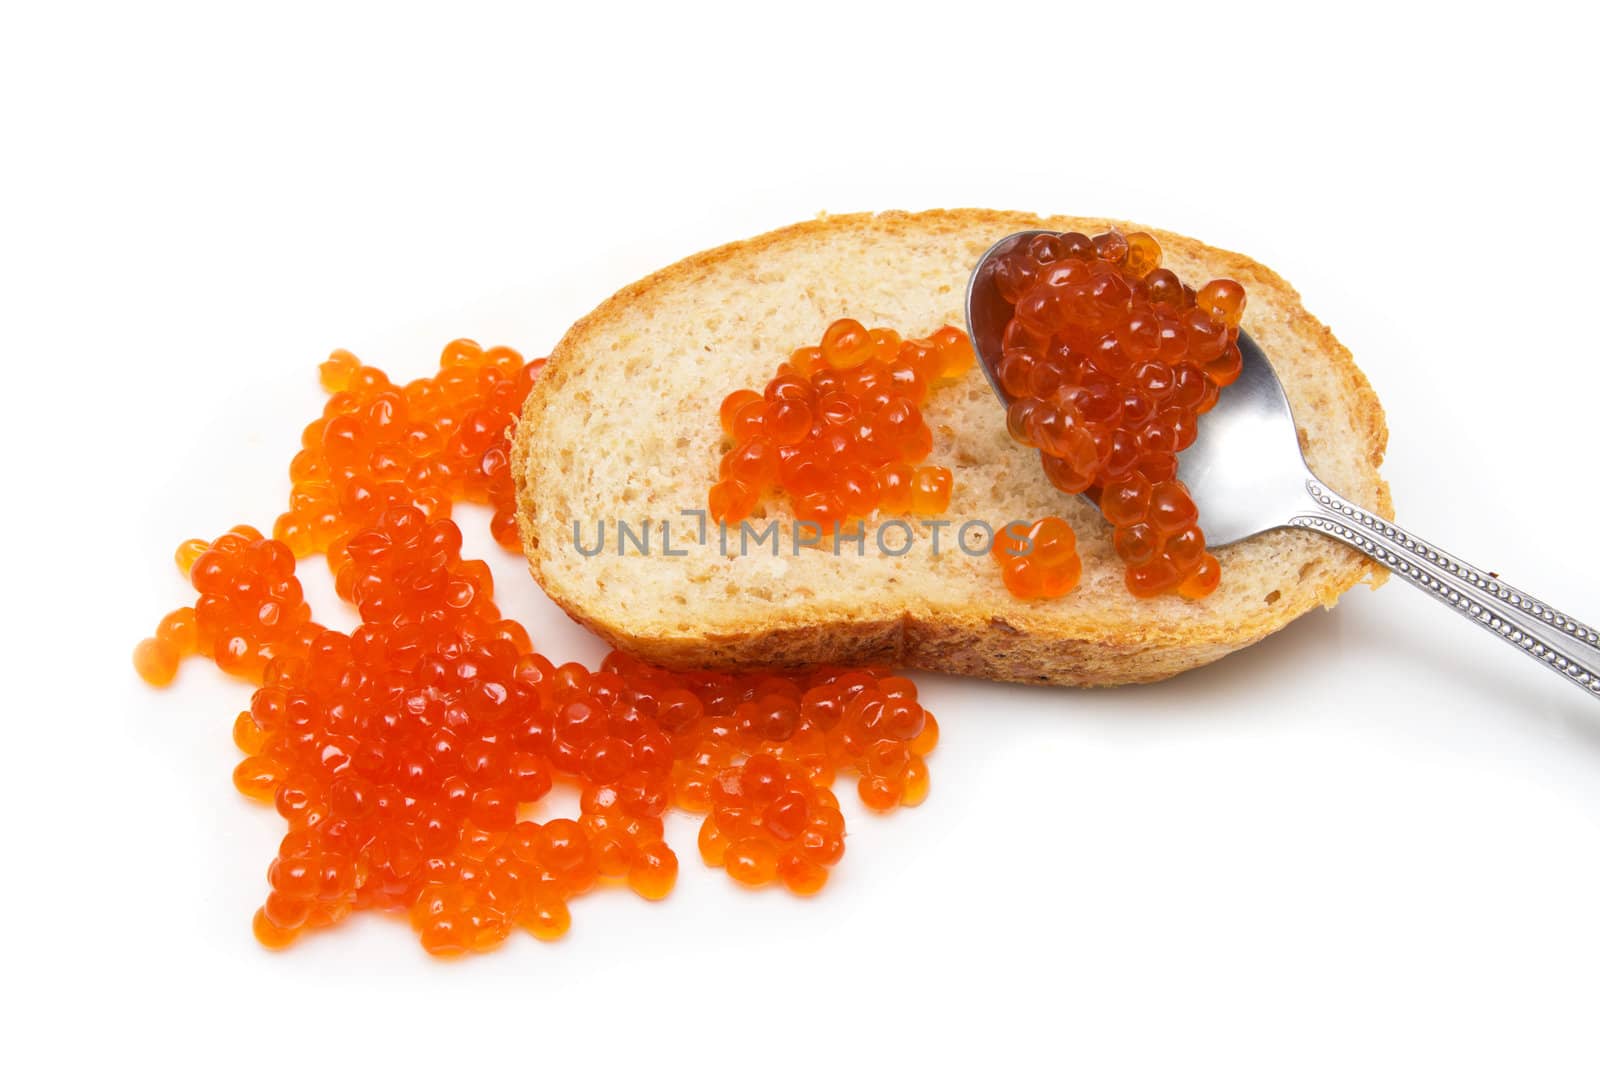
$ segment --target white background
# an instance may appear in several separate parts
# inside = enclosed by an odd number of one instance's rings
[[[1261,1063],[1595,1063],[1594,974],[1600,955],[1600,705],[1400,584],[1365,591],[1212,668],[1148,689],[1080,694],[927,677],[924,694],[945,725],[927,805],[888,819],[853,818],[848,856],[819,900],[742,891],[695,860],[689,818],[668,829],[685,860],[677,892],[661,906],[609,891],[577,901],[572,935],[552,946],[518,934],[496,954],[448,965],[426,958],[403,922],[370,915],[274,956],[248,933],[280,824],[232,792],[230,724],[249,692],[191,660],[172,692],[147,692],[127,665],[130,648],[184,592],[170,557],[177,541],[278,512],[299,428],[321,405],[313,366],[336,345],[411,378],[458,334],[539,353],[612,289],[695,250],[828,211],[973,206],[1118,216],[1189,233],[1274,265],[1357,354],[1391,419],[1388,472],[1401,521],[1581,615],[1600,616],[1595,550],[1598,207],[1592,34],[1545,6],[1376,6],[1057,3],[974,5],[572,5],[452,6],[8,5],[0,19],[0,323],[6,384],[3,934],[11,1052],[144,1051],[174,1062],[673,1062],[900,1062]],[[552,656],[596,658],[598,643],[563,620],[469,519],[513,611]]]

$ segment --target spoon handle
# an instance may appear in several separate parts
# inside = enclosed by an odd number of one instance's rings
[[[1351,545],[1465,617],[1507,641],[1592,694],[1600,698],[1600,631],[1501,581],[1496,574],[1467,563],[1341,497],[1313,476],[1307,478],[1308,507],[1285,524],[1315,530]]]

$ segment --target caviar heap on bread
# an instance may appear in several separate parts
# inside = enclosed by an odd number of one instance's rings
[[[1008,400],[1008,428],[1015,440],[1039,449],[1045,474],[1064,493],[1096,492],[1102,513],[1114,529],[1114,546],[1126,566],[1126,585],[1139,598],[1175,591],[1191,600],[1208,596],[1221,580],[1218,562],[1207,550],[1195,504],[1177,475],[1177,454],[1195,441],[1199,418],[1240,374],[1239,326],[1245,303],[1244,288],[1228,279],[1211,280],[1196,292],[1161,265],[1161,247],[1150,234],[1109,232],[1091,238],[1081,233],[1042,234],[996,263],[995,279],[1000,295],[1013,306],[995,375]]]
[[[803,896],[820,891],[844,851],[845,824],[831,789],[839,772],[854,773],[863,803],[878,813],[920,803],[928,791],[927,757],[939,734],[911,682],[882,671],[832,669],[742,674],[673,673],[613,651],[596,670],[544,658],[521,625],[500,615],[487,564],[465,557],[451,505],[464,499],[490,505],[492,536],[508,548],[517,544],[506,434],[540,368],[510,351],[457,340],[445,349],[438,374],[401,387],[341,351],[322,365],[323,383],[333,394],[291,465],[292,498],[271,539],[247,525],[179,546],[176,562],[198,597],[166,616],[134,652],[134,667],[152,685],[170,684],[184,656],[199,655],[257,686],[232,731],[243,756],[232,778],[239,793],[273,805],[287,824],[253,928],[260,943],[278,948],[361,909],[405,912],[428,952],[447,955],[493,948],[519,926],[541,940],[560,937],[570,926],[569,900],[600,885],[625,885],[650,901],[670,894],[679,862],[663,835],[671,807],[704,816],[698,843],[704,859],[746,885],[778,883]],[[358,610],[361,623],[345,633],[314,622],[296,575],[296,557],[325,552],[339,596]],[[578,818],[536,819],[535,805],[562,781],[580,792]]]
[[[1049,515],[1029,525],[1014,522],[997,533],[990,550],[995,561],[1000,565],[1003,581],[1008,590],[1020,600],[1053,599],[1066,595],[1076,587],[1081,576],[1081,561],[1076,549],[1076,535],[1065,519]]]
[[[721,463],[720,479],[710,488],[708,506],[712,519],[733,525],[750,516],[767,495],[780,490],[788,496],[796,518],[830,528],[834,522],[870,517],[876,510],[889,514],[938,515],[948,508],[953,476],[947,467],[922,464],[932,450],[932,433],[923,421],[921,406],[934,383],[963,376],[976,363],[972,346],[964,331],[947,325],[924,339],[903,339],[893,329],[868,328],[848,317],[829,324],[818,345],[797,348],[760,393],[744,388],[728,394],[720,406],[721,425],[731,444]]]

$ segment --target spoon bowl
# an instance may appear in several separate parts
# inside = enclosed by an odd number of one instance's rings
[[[1496,573],[1473,566],[1340,496],[1313,474],[1306,465],[1289,400],[1265,352],[1242,330],[1238,339],[1242,367],[1238,380],[1220,392],[1217,404],[1200,418],[1197,440],[1179,455],[1178,475],[1197,506],[1208,546],[1225,546],[1281,526],[1308,529],[1333,538],[1365,554],[1453,610],[1522,650],[1595,696],[1600,697],[1600,632],[1503,582]],[[995,276],[998,261],[1046,230],[1014,233],[992,246],[972,269],[966,293],[966,322],[981,368],[1003,407],[1011,401],[997,378],[1003,335],[1014,308],[1000,293]]]

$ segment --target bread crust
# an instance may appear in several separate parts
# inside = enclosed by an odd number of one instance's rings
[[[1195,255],[1254,292],[1270,289],[1287,298],[1291,311],[1284,326],[1324,357],[1339,379],[1342,400],[1365,449],[1368,500],[1385,518],[1394,516],[1388,485],[1377,472],[1388,441],[1384,414],[1369,381],[1328,328],[1301,307],[1296,292],[1276,273],[1243,255],[1210,247],[1189,237],[1125,222],[974,209],[826,216],[698,253],[623,288],[573,325],[553,351],[515,430],[513,454],[521,536],[532,575],[569,616],[614,645],[669,667],[731,669],[773,665],[881,663],[1030,684],[1100,686],[1156,681],[1205,664],[1262,639],[1316,606],[1331,607],[1341,594],[1364,579],[1377,586],[1387,574],[1364,557],[1328,540],[1317,552],[1323,562],[1312,580],[1296,584],[1249,619],[1183,620],[1182,625],[1136,624],[1082,616],[1059,618],[978,605],[943,610],[921,618],[900,611],[875,614],[871,603],[846,618],[808,607],[753,613],[745,625],[702,629],[688,634],[639,626],[607,598],[553,581],[538,524],[541,501],[533,471],[555,443],[544,432],[591,343],[660,293],[686,286],[728,261],[755,259],[800,241],[821,242],[868,227],[878,234],[970,236],[975,228],[1000,236],[1022,230],[1149,230],[1166,249]],[[1317,534],[1298,530],[1276,532],[1274,536],[1322,541]]]

